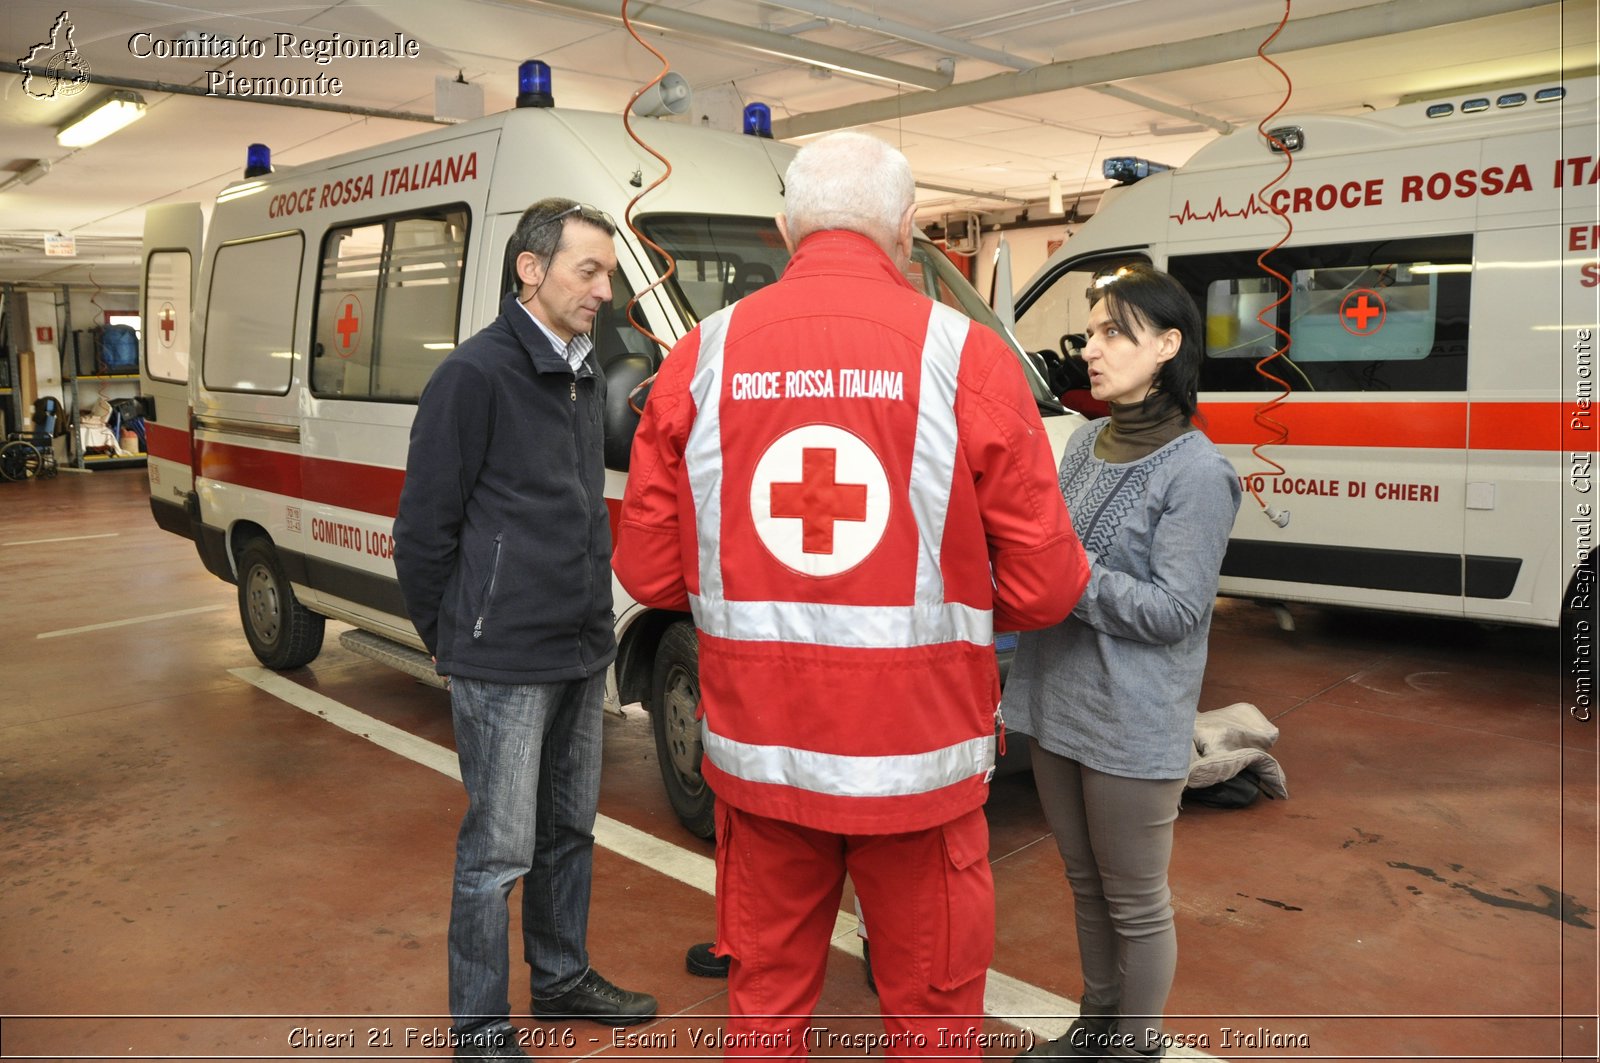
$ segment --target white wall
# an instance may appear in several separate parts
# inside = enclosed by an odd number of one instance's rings
[[[1068,226],[1064,223],[1059,226],[1045,226],[1015,229],[1000,233],[990,231],[983,234],[978,251],[974,283],[986,300],[993,302],[991,297],[995,253],[1002,235],[1010,249],[1013,295],[1020,291],[1028,279],[1044,264],[1057,248],[1051,246],[1051,241],[1064,241],[1070,232]]]

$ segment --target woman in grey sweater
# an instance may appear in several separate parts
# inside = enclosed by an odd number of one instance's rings
[[[1063,1037],[1035,1046],[1027,1058],[1156,1059],[1163,1055],[1162,1016],[1175,971],[1177,948],[1167,876],[1175,820],[1187,770],[1219,569],[1241,496],[1237,476],[1216,447],[1190,423],[1196,408],[1202,322],[1192,299],[1171,276],[1143,265],[1128,267],[1092,294],[1085,358],[1094,398],[1109,402],[1112,416],[1086,424],[1069,439],[1060,467],[1060,485],[1091,564],[1090,584],[1069,618],[1054,628],[1022,634],[1001,705],[1008,728],[1029,736],[1037,788],[1072,890],[1083,981],[1081,1016]]]

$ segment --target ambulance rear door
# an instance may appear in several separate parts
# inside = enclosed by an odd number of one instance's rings
[[[202,247],[203,217],[199,203],[154,205],[145,212],[140,302],[145,340],[141,371],[141,387],[146,416],[147,464],[153,516],[160,527],[192,539],[196,536],[185,504],[193,488],[189,385],[191,362],[191,312]]]

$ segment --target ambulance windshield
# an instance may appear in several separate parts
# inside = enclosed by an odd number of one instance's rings
[[[744,216],[662,215],[645,216],[638,222],[646,236],[673,256],[677,269],[665,287],[674,305],[691,325],[780,277],[790,258],[773,219]],[[906,279],[927,296],[954,308],[995,331],[1016,351],[1016,346],[989,306],[938,247],[920,236],[915,241]],[[1019,352],[1029,386],[1044,411],[1060,412],[1061,406]],[[658,254],[646,245],[652,264],[659,271],[665,267]]]

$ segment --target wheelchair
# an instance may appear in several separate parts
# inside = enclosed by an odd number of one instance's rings
[[[9,433],[0,449],[0,478],[14,482],[37,478],[46,479],[55,477],[58,469],[52,442],[61,413],[60,401],[47,396],[35,403],[34,431],[30,433]]]

